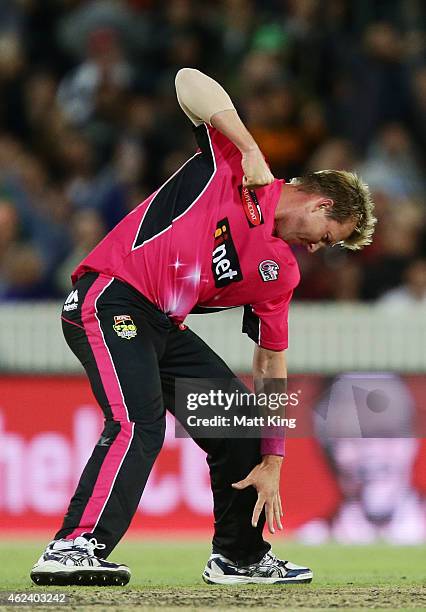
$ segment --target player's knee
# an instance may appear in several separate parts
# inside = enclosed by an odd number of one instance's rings
[[[132,422],[134,429],[134,435],[138,436],[145,451],[150,454],[158,454],[160,451],[163,445],[165,434],[165,419],[155,420],[150,422],[137,420]]]
[[[106,419],[103,431],[97,445],[106,446],[110,446],[119,436],[128,438],[129,441],[136,438],[140,441],[145,452],[156,455],[160,452],[164,441],[165,433],[165,418],[161,417],[154,419]]]

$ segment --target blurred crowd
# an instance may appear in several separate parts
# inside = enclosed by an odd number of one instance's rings
[[[70,289],[69,272],[120,219],[165,180],[195,149],[193,134],[175,99],[174,74],[183,66],[198,67],[223,83],[270,163],[275,176],[289,179],[311,169],[356,169],[372,189],[379,221],[374,244],[359,253],[348,253],[335,246],[313,255],[297,250],[303,278],[295,296],[300,300],[377,301],[387,308],[402,308],[411,303],[426,302],[426,210],[425,195],[426,127],[426,74],[423,1],[417,0],[170,0],[163,2],[146,0],[0,0],[0,300],[62,298]]]

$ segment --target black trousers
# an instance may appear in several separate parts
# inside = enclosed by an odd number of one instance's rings
[[[104,430],[84,470],[61,527],[54,538],[74,538],[81,534],[90,535],[107,546],[102,556],[107,557],[125,533],[137,508],[150,472],[164,441],[166,408],[174,414],[174,382],[177,377],[225,379],[236,377],[223,360],[189,329],[181,329],[133,288],[122,282],[102,274],[88,273],[76,283],[62,310],[63,333],[69,346],[85,368],[94,394],[105,416]],[[256,528],[251,527],[251,516],[258,495],[252,486],[239,492],[230,486],[245,477],[260,460],[260,439],[210,439],[204,438],[194,440],[207,454],[214,504],[215,529],[212,549],[241,565],[257,562],[271,547],[262,537],[265,517],[263,512]]]

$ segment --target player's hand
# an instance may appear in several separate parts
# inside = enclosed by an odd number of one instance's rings
[[[280,472],[282,461],[282,457],[271,455],[267,455],[263,457],[262,462],[253,468],[246,478],[236,483],[231,484],[233,488],[241,490],[251,486],[255,488],[258,494],[258,498],[252,516],[252,526],[256,527],[263,508],[265,506],[266,519],[270,533],[275,533],[274,522],[281,531],[283,528],[281,518],[283,514],[279,489],[280,476]]]
[[[269,168],[259,148],[255,148],[243,153],[242,158],[242,168],[244,173],[243,180],[243,186],[249,189],[255,189],[270,184],[274,181],[274,177]]]

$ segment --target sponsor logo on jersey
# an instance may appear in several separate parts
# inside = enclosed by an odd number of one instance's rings
[[[271,260],[265,260],[260,262],[258,268],[261,277],[264,282],[273,281],[278,280],[279,266],[275,261]]]
[[[241,201],[248,223],[250,228],[256,227],[264,223],[262,213],[255,191],[247,188],[240,185],[239,189]]]
[[[129,340],[133,338],[137,335],[137,328],[132,319],[130,315],[119,315],[114,317],[114,323],[113,327],[119,337]]]
[[[78,309],[78,290],[73,290],[68,296],[65,301],[63,308],[63,310],[68,312],[74,310]]]
[[[231,235],[228,219],[224,217],[217,225],[214,236],[214,249],[212,255],[212,270],[215,281],[215,286],[219,288],[224,287],[233,282],[238,282],[243,278],[236,250]]]

